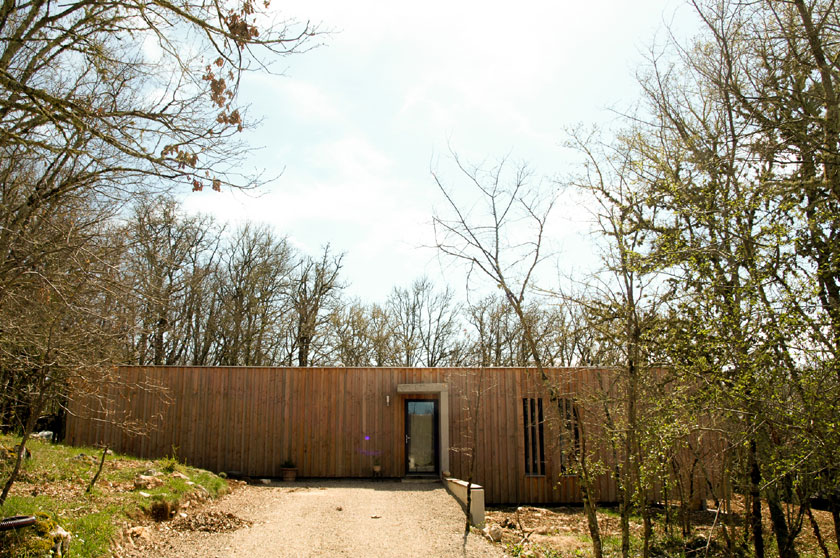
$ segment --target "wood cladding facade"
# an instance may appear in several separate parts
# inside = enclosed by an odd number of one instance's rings
[[[463,479],[469,478],[469,448],[476,447],[474,482],[484,486],[487,503],[502,504],[580,502],[578,477],[567,475],[559,441],[567,432],[550,411],[558,406],[550,400],[545,384],[535,370],[518,368],[316,368],[200,367],[119,367],[116,381],[99,399],[72,403],[66,431],[66,442],[76,445],[107,444],[117,452],[155,459],[177,451],[177,456],[191,465],[215,471],[235,471],[251,477],[280,477],[282,463],[289,458],[296,464],[300,478],[370,478],[375,461],[381,464],[383,477],[405,477],[405,404],[406,399],[440,398],[441,394],[398,394],[398,385],[445,384],[448,395],[448,454],[451,476]],[[556,393],[572,395],[584,391],[610,371],[584,368],[547,370]],[[524,416],[529,398],[540,399],[545,410],[543,448],[534,447],[532,418]],[[607,474],[599,478],[600,501],[616,501],[616,486]],[[537,450],[543,462],[540,475],[526,473],[526,442],[531,460]],[[115,425],[136,423],[151,425],[147,435],[131,434]],[[477,417],[473,412],[480,392]]]

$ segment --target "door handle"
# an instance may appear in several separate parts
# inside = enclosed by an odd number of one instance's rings
[[[408,444],[410,439],[410,437],[411,436],[407,435],[405,437],[405,443]]]

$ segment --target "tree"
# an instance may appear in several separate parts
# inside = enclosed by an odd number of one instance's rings
[[[294,277],[291,298],[295,319],[293,343],[298,355],[298,365],[304,367],[310,365],[310,357],[314,342],[327,318],[330,304],[337,300],[338,292],[344,287],[339,281],[339,274],[343,265],[343,254],[331,255],[329,245],[325,245],[320,261],[308,257],[299,263]],[[290,352],[289,357],[290,363],[292,357]]]
[[[294,273],[294,255],[285,238],[277,238],[269,228],[246,223],[234,233],[222,254],[217,288],[220,299],[216,324],[216,345],[214,362],[220,365],[233,366],[269,366],[279,364],[285,356],[284,338],[285,330],[290,328],[293,310],[290,300],[290,291],[296,287]]]
[[[14,465],[5,481],[0,498],[2,505],[18,475],[26,444],[43,412],[49,407],[62,404],[70,390],[95,390],[109,382],[109,367],[124,332],[112,314],[113,295],[120,293],[114,279],[112,249],[104,240],[108,213],[107,206],[97,204],[95,199],[74,197],[71,206],[40,220],[40,235],[26,238],[37,255],[7,288],[0,312],[0,377],[3,387],[0,402],[6,420],[16,423],[22,435]]]
[[[249,0],[211,4],[200,2],[138,2],[105,3],[82,0],[62,3],[44,0],[30,3],[6,2],[0,12],[0,34],[3,38],[0,69],[0,147],[6,151],[4,160],[18,154],[28,160],[51,161],[36,177],[28,201],[37,205],[83,186],[112,187],[112,194],[152,177],[179,181],[199,190],[207,184],[218,190],[223,184],[249,185],[254,181],[237,182],[233,171],[238,148],[228,142],[244,126],[243,115],[235,104],[241,73],[255,68],[266,69],[272,56],[283,56],[301,49],[316,31],[310,25],[272,24],[268,7]],[[56,172],[63,172],[67,182],[55,182]]]
[[[169,365],[195,362],[197,356],[194,352],[205,353],[206,349],[201,347],[207,340],[198,340],[208,332],[206,322],[214,317],[218,300],[203,295],[212,279],[221,231],[209,217],[184,215],[172,196],[142,197],[135,203],[133,213],[128,224],[124,229],[127,245],[124,255],[124,280],[131,289],[135,297],[136,330],[130,338],[130,360],[139,364]]]
[[[651,370],[653,362],[651,357],[659,353],[657,335],[661,327],[662,308],[667,302],[670,289],[650,262],[649,225],[657,222],[658,205],[647,205],[645,183],[634,182],[633,161],[628,150],[613,150],[591,137],[585,138],[573,133],[573,144],[585,157],[583,176],[576,180],[576,185],[591,197],[596,208],[593,212],[596,230],[604,239],[602,254],[603,267],[587,290],[588,298],[579,301],[588,317],[587,324],[602,347],[615,357],[611,363],[615,372],[603,402],[608,444],[611,448],[620,501],[621,545],[622,557],[630,554],[630,515],[633,509],[640,510],[644,524],[642,556],[649,557],[652,526],[647,497],[654,489],[654,482],[659,480],[657,454],[670,451],[673,455],[674,440],[665,440],[650,417],[651,401],[662,395],[660,383]]]
[[[28,417],[37,417],[60,385],[62,392],[96,378],[101,365],[116,359],[108,350],[114,329],[127,336],[112,312],[96,313],[95,306],[113,303],[115,261],[107,267],[100,235],[91,233],[127,196],[147,188],[183,184],[193,189],[254,186],[259,177],[239,175],[236,169],[244,150],[234,137],[246,124],[236,102],[240,76],[249,69],[267,69],[271,57],[298,51],[315,32],[309,25],[266,25],[268,3],[259,6],[251,0],[230,3],[106,2],[38,0],[26,3],[7,1],[0,6],[0,259],[0,314],[4,360],[2,373],[15,387],[15,393],[30,393],[32,397],[19,399],[27,408]],[[163,360],[162,321],[156,333],[158,360]],[[20,448],[22,453],[34,422],[27,419]],[[0,498],[4,500],[17,472],[16,466]]]
[[[393,342],[395,346],[395,364],[408,367],[419,366],[435,367],[448,364],[452,355],[459,353],[456,346],[458,306],[453,303],[454,294],[448,286],[441,292],[436,292],[434,285],[428,278],[423,277],[414,281],[410,288],[395,287],[390,295],[386,304],[391,318]]]
[[[447,188],[437,174],[433,172],[433,177],[446,201],[451,216],[434,215],[436,247],[444,254],[467,264],[469,279],[476,270],[501,291],[519,320],[527,346],[540,378],[555,401],[559,399],[556,387],[552,385],[544,369],[542,354],[526,313],[525,296],[531,287],[535,270],[544,257],[543,244],[546,221],[555,201],[553,197],[543,198],[538,190],[529,188],[530,171],[523,165],[514,169],[508,183],[507,166],[505,159],[488,171],[477,167],[467,168],[453,152],[454,162],[465,182],[473,188],[483,211],[477,215],[457,202],[451,188]],[[602,546],[596,511],[594,488],[594,472],[589,463],[586,442],[582,435],[581,442],[570,453],[581,476],[581,490],[595,557],[602,558]],[[523,241],[521,231],[511,230],[526,223],[532,228]]]
[[[677,296],[670,308],[667,350],[673,368],[689,379],[711,387],[694,395],[697,412],[714,410],[715,427],[727,432],[733,447],[746,449],[731,458],[750,497],[749,525],[755,554],[764,556],[761,499],[767,501],[779,556],[797,556],[794,544],[818,478],[829,486],[838,486],[830,471],[838,456],[827,448],[837,446],[823,413],[835,413],[838,390],[833,310],[837,283],[833,238],[837,231],[835,173],[837,99],[833,92],[838,70],[827,61],[837,54],[837,17],[832,2],[698,2],[694,5],[708,32],[691,45],[672,45],[670,64],[664,54],[652,55],[649,73],[641,79],[647,106],[620,140],[632,155],[634,179],[646,186],[646,203],[659,209],[661,218],[647,224],[660,269],[672,276]]]

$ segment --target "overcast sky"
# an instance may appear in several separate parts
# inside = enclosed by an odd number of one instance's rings
[[[470,161],[491,163],[506,155],[512,162],[527,162],[544,186],[573,171],[570,155],[562,148],[563,130],[577,124],[610,123],[638,97],[634,74],[646,50],[667,24],[687,29],[691,12],[675,0],[591,0],[587,2],[472,2],[432,0],[420,3],[322,0],[289,0],[282,2],[282,16],[315,22],[334,32],[320,39],[324,46],[280,61],[284,76],[250,75],[243,84],[241,101],[250,105],[250,116],[263,118],[258,129],[247,133],[247,142],[259,149],[250,164],[280,178],[256,193],[206,191],[186,197],[188,209],[212,213],[232,223],[248,220],[268,223],[303,251],[316,255],[324,243],[346,253],[344,274],[349,294],[371,302],[384,300],[393,285],[405,286],[423,274],[461,290],[464,283],[458,268],[444,267],[433,248],[432,214],[445,208],[429,171],[433,169],[458,188],[448,146]],[[552,222],[551,239],[562,272],[591,265],[586,209],[569,196],[559,205]]]

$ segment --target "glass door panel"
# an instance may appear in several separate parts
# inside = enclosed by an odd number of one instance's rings
[[[406,470],[408,474],[437,473],[437,400],[407,400],[406,405]]]

